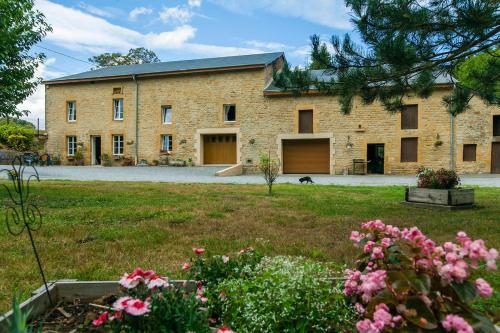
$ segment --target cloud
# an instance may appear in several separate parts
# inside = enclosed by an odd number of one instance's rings
[[[202,0],[188,0],[188,6],[193,7],[201,7],[202,3]]]
[[[89,13],[99,16],[108,18],[113,17],[113,14],[108,11],[102,9],[91,5],[84,2],[80,2],[78,6],[83,9]]]
[[[135,7],[129,14],[129,19],[133,21],[134,21],[139,17],[137,16],[150,14],[154,11],[150,8],[146,7]]]
[[[281,51],[290,47],[282,43],[270,42],[264,42],[255,40],[251,40],[245,42],[246,45],[257,48],[262,49],[270,50]]]
[[[242,14],[260,11],[265,11],[282,16],[301,18],[307,21],[321,25],[344,30],[351,29],[351,25],[349,21],[348,10],[344,4],[344,0],[317,0],[313,1],[295,0],[254,0],[250,1],[232,0],[210,0],[210,1],[231,11]]]
[[[162,11],[161,11],[159,15],[161,20],[165,23],[174,25],[185,24],[189,23],[194,15],[194,12],[190,8],[181,6],[174,7],[164,7]]]
[[[44,128],[45,110],[45,93],[43,85],[39,85],[33,94],[28,97],[24,102],[18,105],[18,109],[23,110],[29,110],[31,113],[26,117],[22,118],[36,124],[38,117],[40,120],[40,124],[42,129]],[[56,62],[56,58],[47,58],[45,62],[38,67],[35,73],[35,77],[41,77],[45,79],[49,79],[59,77],[67,74],[61,71],[55,71],[48,68]]]

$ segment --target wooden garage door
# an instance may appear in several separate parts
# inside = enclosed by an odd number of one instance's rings
[[[500,143],[498,142],[494,142],[493,144],[492,142],[492,147],[491,166],[491,173],[496,173],[500,174]]]
[[[302,140],[283,140],[283,173],[312,174],[330,174],[330,148],[329,139],[307,139]]]
[[[204,135],[203,138],[204,146],[203,150],[204,158],[204,164],[236,164],[236,134],[221,134],[219,135]]]

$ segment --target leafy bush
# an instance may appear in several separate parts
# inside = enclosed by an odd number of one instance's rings
[[[265,258],[256,267],[250,279],[231,279],[223,281],[219,287],[220,296],[223,301],[223,315],[225,320],[238,333],[251,332],[348,332],[353,330],[353,320],[356,316],[354,308],[347,303],[342,292],[341,285],[332,280],[332,272],[324,265],[306,260],[302,258],[281,257]]]
[[[28,127],[24,125],[17,124],[13,122],[7,122],[3,121],[5,122],[0,122],[0,142],[8,147],[18,151],[24,151],[28,150],[33,146],[35,133],[32,127]]]
[[[102,313],[93,323],[94,326],[103,326],[107,332],[148,333],[169,332],[173,333],[198,332],[209,332],[207,313],[201,309],[202,303],[192,294],[183,289],[177,288],[169,283],[167,278],[159,276],[152,271],[144,271],[138,268],[131,274],[125,273],[120,282],[125,292],[125,296],[119,298],[113,305],[112,313],[107,311]]]
[[[452,189],[460,184],[460,178],[454,170],[447,170],[443,168],[435,171],[433,169],[421,167],[417,172],[417,176],[418,180],[417,185],[420,188],[443,189]]]
[[[112,162],[110,156],[107,154],[102,154],[101,157],[101,165],[104,166],[111,166],[112,164]]]
[[[9,327],[9,333],[27,333],[42,332],[42,327],[35,328],[28,324],[28,318],[31,312],[31,308],[23,312],[20,307],[19,301],[18,303],[17,299],[14,295],[12,303],[12,309],[13,313],[12,320],[8,320],[7,323]]]
[[[416,227],[400,231],[397,227],[386,225],[379,219],[362,225],[363,232],[352,231],[351,238],[362,250],[355,270],[348,270],[343,292],[351,298],[357,309],[366,319],[358,322],[356,326],[359,332],[365,333],[380,332],[392,332],[455,331],[464,333],[475,332],[495,332],[495,328],[489,318],[480,312],[471,308],[471,303],[478,297],[490,297],[493,291],[489,284],[482,278],[470,282],[470,270],[479,268],[479,261],[485,261],[487,269],[495,269],[498,252],[494,249],[487,249],[483,240],[472,240],[463,231],[457,234],[457,243],[447,242],[439,247]]]

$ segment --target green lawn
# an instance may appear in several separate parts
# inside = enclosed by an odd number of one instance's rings
[[[352,262],[357,252],[349,240],[350,231],[359,228],[359,223],[378,218],[400,227],[417,226],[438,242],[451,240],[458,230],[463,230],[475,238],[483,238],[490,247],[500,248],[500,188],[476,188],[477,209],[451,212],[413,208],[399,205],[405,193],[403,187],[355,187],[304,185],[276,185],[274,197],[267,197],[265,186],[248,185],[174,184],[90,182],[44,182],[33,184],[32,193],[44,215],[44,226],[35,236],[49,280],[66,278],[90,280],[118,279],[124,271],[129,271],[136,267],[151,268],[173,277],[180,277],[179,269],[184,260],[190,256],[192,246],[203,246],[213,253],[231,253],[247,246],[252,246],[269,255],[300,255],[323,261],[334,261],[347,264]],[[14,237],[8,234],[4,222],[0,227],[0,311],[7,310],[14,290],[26,297],[27,293],[40,285],[37,268],[26,236]],[[500,291],[500,275],[496,272],[482,274]],[[494,298],[483,304],[499,309],[500,293],[496,291]],[[6,200],[6,194],[2,191],[0,198]]]

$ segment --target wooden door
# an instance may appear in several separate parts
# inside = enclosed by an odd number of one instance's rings
[[[299,139],[297,140],[283,140],[283,173],[302,174],[330,174],[330,146],[329,139]]]
[[[300,110],[299,113],[299,133],[313,133],[313,111],[311,110]]]
[[[203,137],[204,147],[203,151],[204,155],[204,164],[236,164],[236,134],[219,134],[217,135],[204,135]]]
[[[500,142],[495,142],[493,144],[492,142],[492,147],[491,166],[491,173],[500,173]]]

